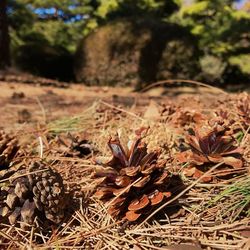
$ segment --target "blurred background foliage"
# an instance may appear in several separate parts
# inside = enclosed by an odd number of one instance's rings
[[[86,55],[79,54],[79,50],[86,39],[103,27],[117,20],[127,22],[127,20],[153,20],[154,23],[167,24],[171,27],[169,32],[175,32],[173,27],[181,27],[175,31],[179,37],[178,42],[183,39],[182,46],[190,46],[190,40],[184,39],[186,35],[191,37],[196,49],[194,57],[188,55],[186,63],[190,64],[192,57],[197,66],[192,74],[179,74],[182,76],[217,84],[249,82],[250,72],[250,6],[249,1],[217,0],[139,0],[135,1],[131,0],[9,0],[7,9],[8,19],[12,65],[21,69],[35,74],[67,81],[75,81],[76,77],[73,69],[76,60],[78,65],[85,65]],[[172,48],[171,60],[182,63],[183,68],[185,68],[185,60],[176,58],[181,56],[182,52],[175,54]],[[156,73],[157,77],[142,80],[147,81],[159,80],[169,75]],[[160,43],[156,43],[153,48],[157,52]],[[164,67],[161,62],[154,62],[160,67]],[[173,72],[169,77],[180,76]],[[134,36],[133,39],[140,40],[139,36]],[[161,39],[167,39],[164,35]],[[103,43],[100,39],[97,43]],[[146,60],[151,59],[145,56]],[[79,60],[84,61],[79,64]],[[177,33],[181,30],[186,31]],[[108,34],[112,36],[112,32]]]

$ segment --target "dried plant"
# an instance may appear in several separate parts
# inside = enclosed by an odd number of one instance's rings
[[[154,208],[159,205],[165,200],[171,196],[171,192],[167,191],[170,178],[169,172],[165,170],[163,161],[161,162],[158,161],[159,151],[156,151],[148,153],[146,144],[142,142],[141,136],[139,136],[134,140],[129,142],[127,148],[122,146],[118,137],[109,140],[108,145],[110,148],[113,156],[111,160],[106,164],[106,168],[102,171],[96,172],[95,176],[103,177],[101,184],[99,186],[95,196],[106,202],[108,209],[108,213],[115,217],[124,218],[129,221],[135,221],[144,214],[148,214]]]

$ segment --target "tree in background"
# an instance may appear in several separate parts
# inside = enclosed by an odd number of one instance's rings
[[[131,0],[100,0],[98,7],[95,13],[97,17],[104,19],[108,21],[118,18],[127,17],[143,17],[152,16],[150,17],[161,19],[165,17],[169,17],[173,12],[178,10],[179,6],[178,7],[177,1],[171,0],[166,1],[164,0],[139,0],[135,1]]]
[[[250,25],[250,14],[247,5],[240,10],[235,7],[235,0],[151,0],[140,0],[136,1],[130,0],[8,0],[9,33],[11,40],[11,53],[14,64],[33,73],[64,80],[72,79],[72,73],[73,56],[80,40],[87,35],[94,29],[115,19],[135,17],[147,17],[160,22],[173,22],[188,29],[199,40],[199,47],[202,52],[200,63],[203,70],[200,77],[208,81],[230,81],[234,78],[240,81],[243,74],[250,75],[249,29]],[[1,19],[6,20],[5,9],[6,0],[0,0],[1,12]],[[8,49],[0,49],[0,55],[5,54],[5,65],[9,64]],[[8,42],[8,36],[2,34],[1,39],[6,48]],[[0,29],[4,29],[6,34],[6,21],[0,23]],[[61,72],[65,73],[69,70],[66,76],[57,76]]]
[[[169,18],[174,12],[178,10],[178,6],[174,1],[154,0],[141,0],[135,1],[130,0],[106,1],[101,1],[94,15],[99,17],[99,24],[105,24],[80,42],[76,55],[75,72],[76,80],[91,85],[99,84],[100,85],[104,84],[124,86],[128,85],[140,88],[144,85],[160,80],[173,77],[186,78],[192,78],[196,75],[194,72],[197,67],[197,59],[196,55],[198,52],[195,39],[186,29],[177,24],[169,23]]]
[[[44,39],[52,46],[60,46],[71,52],[75,49],[77,41],[84,35],[84,30],[91,28],[91,24],[87,23],[94,10],[95,5],[95,1],[87,0],[11,0],[9,5],[10,9],[9,17],[11,21],[11,36],[17,44],[11,44],[14,46],[31,39],[37,36]]]
[[[10,62],[9,45],[8,23],[7,16],[7,1],[5,0],[1,0],[0,3],[0,69],[3,69],[9,66],[10,66]]]
[[[86,34],[88,30],[92,29],[90,18],[95,9],[95,0],[8,0],[8,12],[10,24],[11,52],[14,66],[21,69],[35,74],[66,81],[73,80],[73,56],[79,40]]]
[[[183,5],[178,14],[177,22],[185,26],[190,27],[191,32],[198,37],[200,47],[204,54],[204,55],[201,59],[201,65],[205,74],[208,79],[219,81],[232,81],[234,77],[238,78],[241,73],[250,74],[250,70],[245,61],[250,61],[250,44],[249,40],[250,32],[250,14],[243,10],[236,9],[236,5],[237,1],[233,0],[216,0],[212,1],[208,0],[195,0],[189,4]]]
[[[167,16],[178,8],[174,1],[152,0],[140,0],[135,2],[131,0],[35,0],[10,0],[9,5],[9,10],[11,45],[11,49],[15,64],[25,70],[42,75],[55,78],[60,71],[65,73],[72,68],[68,63],[73,61],[72,57],[80,40],[95,28],[116,18],[141,15],[140,16],[149,14],[161,18]],[[68,80],[72,77],[72,72],[67,72],[68,76],[59,76],[59,79]]]
[[[117,18],[132,16],[144,16],[149,14],[155,17],[162,18],[170,15],[174,11],[178,9],[178,5],[174,1],[156,0],[140,0],[136,1],[130,0],[10,0],[9,6],[11,7],[10,16],[12,27],[11,32],[12,38],[23,40],[25,40],[26,36],[30,39],[31,34],[38,33],[42,35],[52,46],[61,46],[71,52],[75,51],[78,42],[82,37],[87,35],[91,31],[101,25]]]

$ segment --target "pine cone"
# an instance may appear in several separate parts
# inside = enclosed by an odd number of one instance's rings
[[[236,146],[236,141],[231,135],[226,135],[227,128],[219,127],[210,128],[204,127],[204,131],[202,131],[197,128],[194,131],[194,135],[188,135],[186,139],[189,146],[190,146],[190,150],[185,151],[180,153],[177,157],[180,162],[183,163],[189,162],[191,165],[183,171],[185,175],[199,178],[203,173],[206,168],[210,164],[224,163],[225,166],[230,166],[236,170],[242,168],[244,162],[240,159],[242,150]],[[202,171],[192,166],[198,166],[202,167]],[[211,178],[208,178],[207,181],[211,181]]]
[[[18,150],[19,150],[18,142],[16,138],[10,135],[5,133],[4,131],[0,131],[0,170],[8,168],[10,164],[16,155]]]
[[[10,180],[9,183],[3,183],[6,185],[0,187],[0,219],[8,222],[11,224],[16,224],[19,220],[21,223],[21,227],[25,227],[27,224],[32,225],[36,216],[42,220],[46,219],[57,224],[64,218],[65,196],[63,182],[60,174],[47,167],[44,163],[38,162],[34,162],[29,168],[25,176],[25,170],[17,172]]]
[[[154,208],[158,206],[167,198],[171,196],[171,193],[166,190],[170,177],[169,173],[164,168],[164,162],[158,162],[159,151],[148,153],[146,144],[142,142],[142,137],[139,137],[130,143],[127,150],[122,146],[118,137],[114,139],[110,139],[108,146],[110,147],[113,157],[106,165],[107,166],[112,167],[102,172],[96,173],[94,177],[104,177],[95,195],[97,197],[105,201],[108,205],[108,213],[115,217],[121,218],[125,217],[128,221],[135,221],[144,214],[148,214]]]
[[[87,139],[86,141],[85,135],[77,134],[79,135],[73,135],[70,133],[69,133],[65,135],[58,136],[57,141],[57,145],[58,143],[59,147],[57,147],[57,151],[62,155],[69,157],[83,157],[90,154],[92,152],[93,148],[89,143]]]

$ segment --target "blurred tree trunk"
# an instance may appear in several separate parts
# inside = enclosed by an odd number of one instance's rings
[[[9,66],[10,66],[10,60],[9,41],[8,27],[7,14],[7,0],[0,0],[0,69],[3,69]]]

